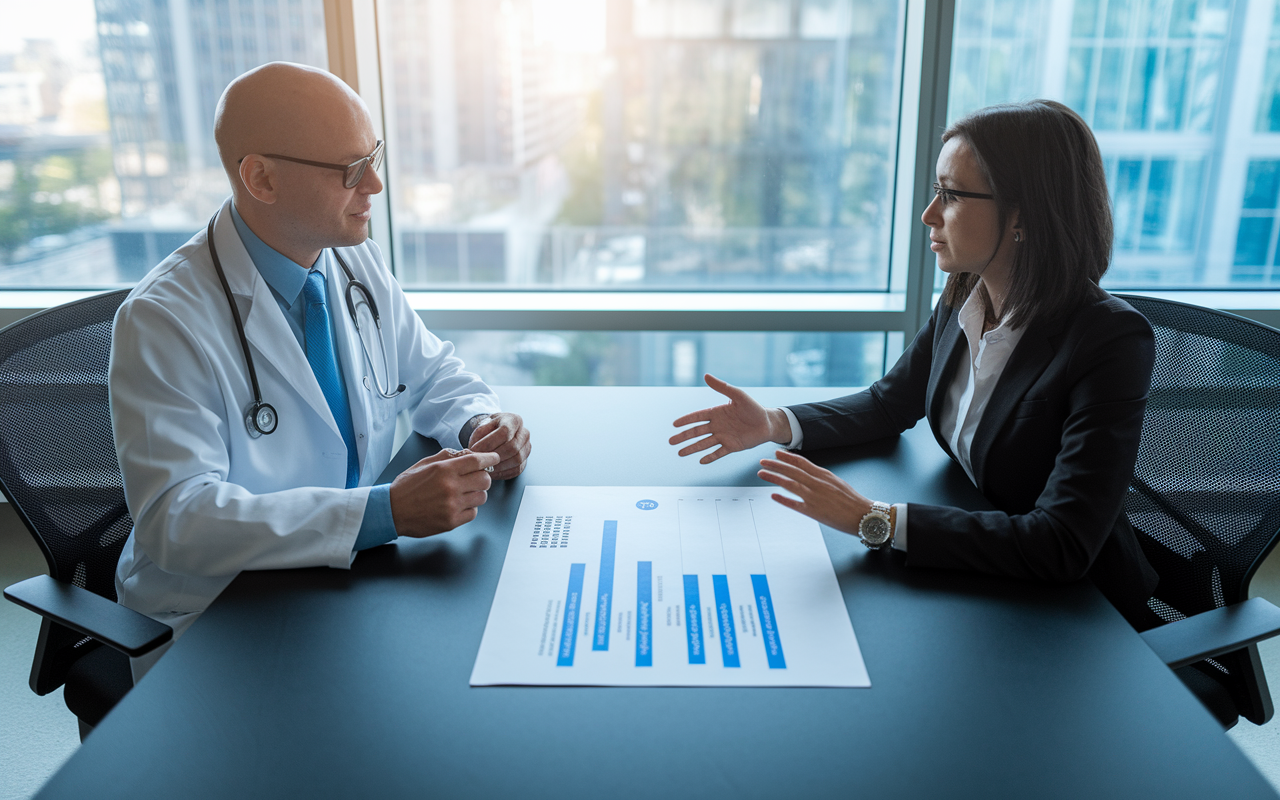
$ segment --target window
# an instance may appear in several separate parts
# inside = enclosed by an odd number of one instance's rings
[[[228,191],[210,133],[215,102],[231,77],[272,58],[327,65],[362,92],[388,145],[384,201],[375,207],[374,236],[431,327],[453,337],[466,360],[510,382],[684,383],[706,369],[765,384],[869,382],[880,375],[923,322],[940,282],[920,219],[944,124],[982,105],[1047,96],[1072,105],[1094,127],[1103,154],[1117,226],[1108,288],[1129,290],[1276,289],[1280,198],[1280,0],[596,0],[49,0],[14,6],[0,35],[0,288],[128,286],[199,229]]]
[[[381,0],[378,12],[386,18],[383,73],[390,158],[392,234],[397,274],[410,287],[510,287],[690,290],[829,289],[887,291],[905,4],[846,0],[636,0],[629,2],[586,0]]]
[[[165,4],[143,0],[44,0],[40,3],[10,4],[0,38],[0,194],[0,285],[15,287],[98,287],[133,283],[199,229],[230,191],[212,139],[212,120],[218,98],[233,76],[262,63],[280,58],[324,67],[327,63],[322,0],[187,0]]]
[[[1116,228],[1113,263],[1103,285],[1113,289],[1225,288],[1257,286],[1272,281],[1274,194],[1266,200],[1269,165],[1280,155],[1280,31],[1276,0],[1035,0],[1014,4],[989,0],[957,0],[949,114],[951,120],[983,105],[1042,97],[1063,101],[1080,113],[1096,133],[1106,166]]]

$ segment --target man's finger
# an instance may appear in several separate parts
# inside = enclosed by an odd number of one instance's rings
[[[444,448],[440,451],[421,460],[414,465],[437,463],[450,460],[458,457],[464,454],[464,451],[455,450],[450,448]]]
[[[493,451],[511,439],[511,432],[500,425],[477,440],[473,438],[473,442],[470,449],[475,451],[486,452]]]
[[[448,461],[447,465],[459,474],[485,471],[487,467],[496,467],[501,458],[495,453],[489,452],[471,452]]]

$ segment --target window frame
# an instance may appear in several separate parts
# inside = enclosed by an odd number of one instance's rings
[[[554,289],[488,290],[460,289],[406,290],[412,305],[438,329],[473,330],[722,331],[765,332],[833,331],[902,333],[890,341],[908,341],[924,326],[937,300],[927,228],[917,221],[933,195],[928,191],[941,145],[940,134],[946,124],[956,0],[906,0],[899,116],[898,154],[892,199],[890,291],[771,292],[558,290]],[[385,139],[380,41],[390,21],[379,17],[377,0],[323,0],[330,71],[354,88],[369,106],[379,138]],[[1129,293],[1172,299],[1226,310],[1280,328],[1280,291],[1258,290],[1134,290]],[[0,290],[0,327],[54,305],[89,296],[97,291],[51,290]],[[392,268],[390,189],[395,179],[387,160],[379,173],[388,189],[376,197],[371,234],[383,243]],[[886,352],[889,362],[899,353]]]

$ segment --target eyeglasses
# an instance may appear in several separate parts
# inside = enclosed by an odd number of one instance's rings
[[[985,199],[994,200],[994,194],[968,192],[946,188],[937,183],[933,183],[933,188],[937,197],[945,204],[952,202],[958,197],[978,199]]]
[[[263,157],[279,159],[306,165],[337,170],[344,172],[344,188],[351,189],[358,185],[362,179],[367,167],[371,164],[375,171],[379,169],[384,159],[385,149],[383,140],[378,140],[372,153],[350,164],[345,165],[307,160],[276,154],[263,154]]]

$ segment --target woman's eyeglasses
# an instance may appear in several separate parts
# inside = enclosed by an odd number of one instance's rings
[[[937,183],[933,183],[933,188],[937,197],[945,204],[952,202],[957,198],[987,199],[991,200],[995,199],[993,194],[968,192],[946,188]]]

